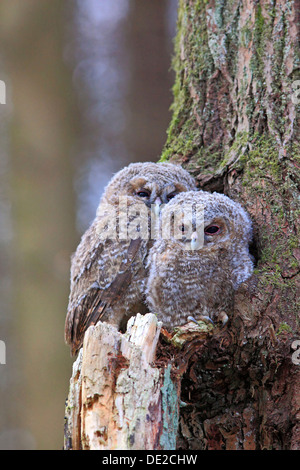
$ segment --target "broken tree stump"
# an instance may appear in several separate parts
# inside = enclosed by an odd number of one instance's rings
[[[150,313],[145,315],[138,315],[129,320],[126,333],[122,334],[112,325],[100,322],[87,330],[83,345],[74,364],[66,407],[65,424],[65,438],[64,449],[70,450],[175,450],[179,417],[180,383],[188,362],[187,358],[196,348],[191,347],[189,352],[182,355],[180,351],[185,343],[195,344],[192,338],[197,338],[196,345],[202,344],[210,329],[205,323],[202,328],[192,325],[188,331],[183,327],[173,336],[164,331],[163,335],[165,344],[159,346],[160,352],[157,359],[157,348],[162,326],[155,315]],[[184,357],[183,363],[177,358]]]

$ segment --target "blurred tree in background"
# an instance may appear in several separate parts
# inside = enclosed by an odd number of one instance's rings
[[[170,72],[171,39],[173,34],[177,0],[151,0],[151,8],[146,0],[91,0],[63,2],[59,0],[3,0],[0,5],[1,79],[7,83],[7,105],[1,105],[0,191],[0,296],[0,339],[5,341],[7,348],[7,365],[0,365],[0,448],[58,449],[62,447],[64,407],[71,367],[69,352],[63,341],[64,321],[69,289],[69,260],[82,232],[93,216],[101,192],[112,173],[131,161],[157,160],[165,141],[165,134],[170,117],[171,89],[173,78]]]

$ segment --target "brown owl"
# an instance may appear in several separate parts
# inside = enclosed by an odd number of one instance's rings
[[[213,322],[221,319],[225,324],[231,312],[234,292],[237,287],[251,275],[253,269],[253,265],[249,251],[252,231],[250,218],[241,206],[224,195],[216,193],[200,192],[191,191],[178,195],[166,206],[162,210],[160,216],[160,233],[149,253],[148,262],[150,267],[146,290],[148,304],[151,312],[156,313],[166,328],[182,325],[191,320],[208,319]]]
[[[125,326],[131,315],[146,312],[145,299],[145,280],[147,275],[146,262],[149,249],[153,243],[152,236],[153,217],[158,213],[157,208],[167,203],[178,193],[195,189],[195,182],[188,172],[179,166],[168,163],[147,163],[133,163],[116,174],[108,184],[102,197],[93,223],[83,236],[71,262],[71,282],[68,308],[65,325],[65,340],[71,347],[71,353],[75,354],[82,345],[84,334],[89,326],[97,323],[100,319],[114,325],[119,329]]]

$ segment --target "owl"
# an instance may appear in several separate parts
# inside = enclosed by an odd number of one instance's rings
[[[166,329],[202,319],[208,320],[214,323],[220,321],[225,325],[232,310],[234,290],[251,275],[253,268],[252,258],[249,252],[249,246],[252,236],[252,226],[250,218],[241,205],[222,194],[190,191],[176,196],[161,212],[159,237],[150,250],[148,259],[149,273],[146,288],[147,303],[151,312],[156,313]]]
[[[194,179],[182,167],[173,164],[145,162],[147,163],[133,163],[116,174],[108,184],[100,201],[94,221],[84,234],[76,251],[71,260],[70,292],[65,327],[65,340],[70,346],[72,355],[76,354],[82,345],[85,332],[90,325],[96,324],[100,319],[121,329],[125,327],[129,317],[137,313],[146,313],[145,296],[145,282],[147,275],[147,256],[153,242],[152,231],[153,220],[163,206],[179,193],[196,189]]]

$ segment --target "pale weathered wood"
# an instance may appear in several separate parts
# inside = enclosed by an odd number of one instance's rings
[[[158,449],[165,445],[175,448],[178,419],[178,403],[176,387],[170,378],[170,367],[165,377],[164,370],[154,367],[152,363],[155,357],[155,351],[161,326],[154,314],[138,315],[129,321],[126,333],[122,334],[112,326],[101,322],[89,328],[85,336],[83,347],[74,363],[66,412],[65,448],[91,450],[136,449]],[[164,417],[169,425],[164,427]]]
[[[176,330],[174,336],[164,331],[164,354],[156,361],[156,350],[161,330],[161,324],[153,313],[143,315],[138,314],[129,320],[126,333],[122,334],[112,325],[100,322],[87,330],[82,348],[73,366],[70,388],[66,408],[65,449],[82,450],[171,450],[176,449],[176,442],[179,420],[179,409],[181,380],[191,357],[194,352],[199,350],[211,334],[211,325],[190,323]]]

